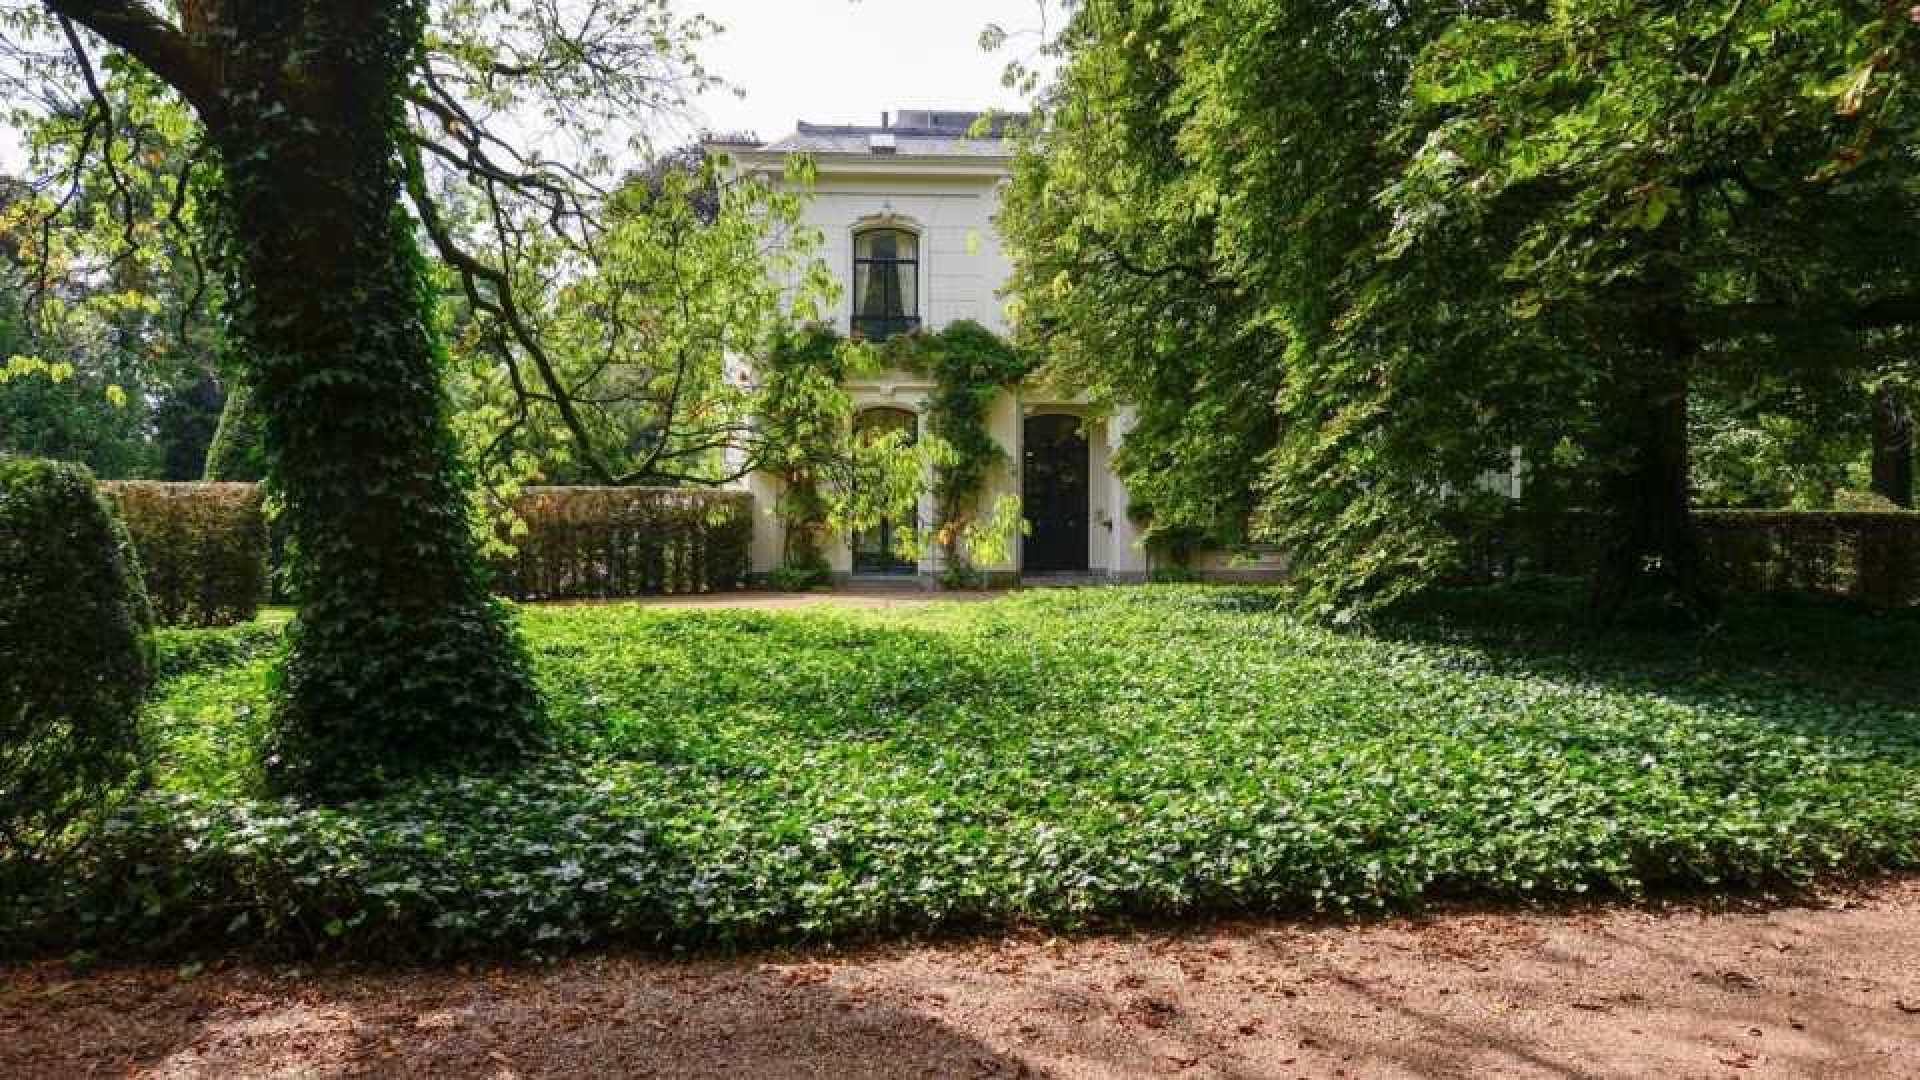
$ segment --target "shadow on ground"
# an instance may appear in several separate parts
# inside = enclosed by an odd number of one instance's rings
[[[1786,598],[1730,602],[1713,629],[1679,632],[1609,629],[1590,616],[1577,583],[1549,579],[1511,587],[1441,590],[1389,612],[1364,632],[1381,640],[1459,648],[1482,657],[1492,670],[1577,678],[1605,685],[1646,689],[1663,683],[1737,685],[1753,693],[1775,688],[1810,692],[1840,700],[1911,705],[1920,692],[1920,611],[1864,609],[1836,603]]]
[[[183,1077],[515,1076],[824,1077],[1551,1077],[1909,1077],[1920,1038],[1920,882],[1906,880],[1810,907],[1712,914],[1695,910],[1436,915],[1351,926],[1248,920],[1182,932],[789,954],[681,964],[629,956],[578,959],[543,969],[442,968],[404,972],[297,975],[244,965],[183,978],[171,970],[122,970],[75,978],[54,967],[0,974],[0,1075]]]

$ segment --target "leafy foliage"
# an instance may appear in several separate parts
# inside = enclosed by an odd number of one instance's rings
[[[1031,357],[975,321],[961,319],[932,334],[905,335],[888,342],[888,357],[893,363],[932,376],[935,386],[925,406],[928,431],[940,440],[930,485],[934,506],[933,538],[942,553],[942,579],[949,587],[979,585],[978,565],[1005,561],[1011,537],[1021,518],[1017,503],[996,505],[983,515],[978,504],[993,470],[1007,463],[1005,452],[988,428],[989,410],[1000,395],[1031,373],[1035,365]]]
[[[780,492],[775,510],[782,522],[784,551],[776,587],[803,589],[826,582],[831,572],[822,550],[830,531],[851,532],[874,527],[883,519],[913,520],[924,474],[938,444],[913,445],[902,432],[864,432],[856,430],[854,407],[844,383],[855,373],[873,370],[880,362],[872,348],[844,340],[830,327],[814,324],[779,335],[755,365],[754,426],[764,451],[757,458],[760,468],[779,480]]]
[[[1017,499],[1001,500],[983,513],[980,500],[993,469],[1005,463],[1005,454],[988,427],[989,410],[998,396],[1033,370],[1029,357],[976,322],[962,319],[934,332],[899,335],[878,346],[844,340],[832,329],[819,325],[783,340],[761,368],[760,434],[770,448],[766,460],[783,485],[780,506],[788,548],[781,585],[807,587],[828,576],[820,545],[828,529],[851,532],[874,527],[882,520],[917,521],[919,495],[930,489],[935,511],[929,530],[942,555],[942,582],[954,588],[979,585],[978,564],[1002,561],[1020,517]],[[885,367],[914,371],[933,378],[934,388],[926,404],[926,434],[916,441],[905,432],[857,430],[852,402],[842,385],[853,374]],[[918,528],[899,530],[900,556],[917,559],[924,541]]]
[[[1120,463],[1156,534],[1200,529],[1230,536],[1236,515],[1292,554],[1303,610],[1346,618],[1446,577],[1509,507],[1487,477],[1526,463],[1526,499],[1595,508],[1613,541],[1596,583],[1604,607],[1710,610],[1695,539],[1688,528],[1687,403],[1703,382],[1725,403],[1752,392],[1824,407],[1854,396],[1814,424],[1829,433],[1907,363],[1919,277],[1913,113],[1900,91],[1911,70],[1910,23],[1887,4],[1858,2],[1385,5],[1157,0],[1078,5],[1055,46],[1067,63],[1041,102],[1051,121],[1021,161],[1007,202],[1024,330],[1107,396],[1140,402],[1142,421]]]
[[[800,222],[803,195],[753,177],[726,182],[712,163],[674,164],[628,178],[605,205],[604,220],[585,266],[567,244],[525,245],[513,256],[535,283],[516,302],[517,317],[539,344],[530,362],[505,346],[468,298],[456,312],[456,393],[473,459],[482,466],[523,456],[516,471],[551,482],[615,486],[713,485],[740,476],[774,451],[751,420],[759,387],[750,373],[771,348],[817,318],[836,287],[817,253],[820,237]],[[550,371],[567,393],[529,393]],[[796,163],[793,183],[805,187],[807,170]]]
[[[82,467],[0,455],[0,642],[0,810],[0,891],[32,861],[57,852],[69,838],[68,829],[126,783],[139,764],[140,745],[135,718],[150,677],[149,656],[141,638],[152,621],[127,534],[97,494],[90,474]]]
[[[1285,614],[1283,595],[1261,589],[1158,588],[1037,592],[984,603],[866,614],[673,613],[633,608],[528,610],[525,623],[563,752],[511,777],[437,776],[372,801],[317,809],[253,797],[267,660],[173,682],[146,714],[161,746],[163,793],[120,815],[103,836],[96,866],[45,903],[40,929],[127,948],[252,941],[372,954],[512,949],[546,953],[609,939],[668,944],[842,939],[1035,922],[1054,927],[1205,911],[1365,911],[1447,897],[1523,899],[1803,881],[1818,874],[1920,864],[1920,735],[1913,721],[1915,622],[1814,608],[1754,609],[1723,637],[1593,636],[1563,592],[1470,591],[1395,613],[1367,635],[1334,633]]]
[[[1245,540],[1264,458],[1277,437],[1276,404],[1286,340],[1262,317],[1254,296],[1237,286],[1228,268],[1235,257],[1220,229],[1221,194],[1214,180],[1191,169],[1189,155],[1173,153],[1188,122],[1226,117],[1192,111],[1200,89],[1182,101],[1182,71],[1200,72],[1205,55],[1186,56],[1180,30],[1215,32],[1205,4],[1085,4],[1052,48],[1067,58],[1057,82],[1036,104],[1051,120],[1021,154],[998,221],[1016,265],[1010,291],[1022,347],[1046,360],[1046,374],[1087,391],[1096,401],[1134,405],[1138,420],[1113,461],[1148,541],[1162,547],[1206,540],[1228,545]],[[1331,78],[1329,63],[1309,67],[1297,56],[1289,64],[1247,64],[1235,72],[1261,72],[1262,85],[1241,87],[1210,71],[1208,87],[1260,96],[1279,144],[1238,131],[1207,132],[1219,153],[1250,168],[1294,162],[1327,206],[1343,205],[1341,143],[1316,136],[1329,116],[1289,96],[1288,78]],[[1366,19],[1328,20],[1319,9],[1276,28],[1277,5],[1236,4],[1219,19],[1250,33],[1305,40]],[[1286,237],[1322,232],[1333,215],[1308,212],[1286,223]],[[1234,207],[1249,216],[1262,210],[1252,202]],[[1338,116],[1360,98],[1349,93]]]
[[[86,463],[101,478],[197,480],[223,395],[225,336],[219,312],[222,292],[209,261],[209,239],[201,208],[216,171],[199,146],[191,111],[151,74],[115,56],[96,77],[100,97],[93,101],[63,101],[39,114],[22,101],[8,115],[24,147],[28,177],[72,174],[68,185],[0,180],[0,315],[0,360],[13,356],[48,360],[70,368],[70,376],[56,381],[20,380],[0,388],[0,450]],[[64,210],[68,227],[48,230],[41,225]],[[11,342],[5,325],[17,318],[19,337]],[[59,88],[50,82],[40,88],[54,96]]]
[[[154,670],[157,678],[164,681],[187,675],[207,673],[276,654],[285,644],[285,622],[261,619],[228,627],[159,627],[150,635],[154,653]]]

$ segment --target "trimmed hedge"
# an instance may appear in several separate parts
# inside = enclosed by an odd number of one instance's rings
[[[99,496],[90,472],[78,465],[0,456],[0,882],[58,844],[73,824],[133,775],[141,758],[136,714],[151,677],[145,637],[152,620],[126,531]]]
[[[1730,510],[1697,512],[1695,518],[1709,559],[1729,587],[1743,594],[1799,593],[1844,598],[1879,607],[1920,606],[1920,512],[1795,512]]]
[[[495,591],[518,600],[615,599],[648,595],[702,593],[742,587],[749,574],[753,500],[747,492],[682,489],[558,487],[528,489],[513,504],[523,531],[504,537],[517,553],[492,561]],[[258,484],[129,482],[100,485],[118,507],[132,535],[159,620],[166,625],[229,626],[253,619],[269,588],[271,543]]]
[[[1696,510],[1693,515],[1706,559],[1721,585],[1740,595],[1808,595],[1847,600],[1876,608],[1920,606],[1920,512]],[[1516,519],[1474,567],[1476,577],[1504,577],[1516,569],[1552,574],[1587,574],[1597,562],[1605,533],[1591,513],[1575,513]]]
[[[749,574],[753,499],[745,492],[676,489],[582,488],[530,488],[515,501],[514,510],[527,530],[507,538],[518,554],[494,561],[495,589],[517,600],[611,599],[656,594],[704,593],[741,587]]]
[[[255,618],[268,587],[268,532],[261,489],[255,484],[123,482],[102,485],[131,532],[156,617],[161,624],[206,627],[238,624]]]

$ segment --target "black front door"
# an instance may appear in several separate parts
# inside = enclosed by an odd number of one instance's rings
[[[1023,574],[1032,575],[1088,573],[1089,563],[1089,449],[1080,417],[1050,414],[1028,417],[1025,423],[1023,508],[1029,531],[1024,543]]]

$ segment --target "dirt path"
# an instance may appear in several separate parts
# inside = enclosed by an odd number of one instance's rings
[[[629,604],[676,610],[747,610],[780,611],[822,609],[884,610],[942,604],[985,602],[1006,593],[985,591],[951,592],[930,590],[907,586],[881,586],[861,585],[803,593],[750,590],[703,594],[665,596],[609,601],[575,601],[556,603],[556,607]]]
[[[444,969],[404,974],[297,974],[246,966],[183,977],[172,971],[116,971],[75,979],[58,966],[0,973],[0,1076],[281,1077],[391,1076],[934,1077],[1920,1077],[1920,882],[1907,880],[1813,906],[1744,913],[1613,911],[1564,915],[1448,915],[1346,927],[1243,921],[1179,935],[1146,934],[1061,942],[1041,939],[678,963],[626,957],[582,958],[550,968],[503,971]]]

